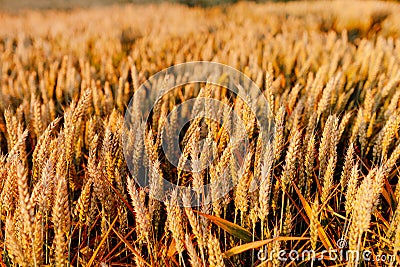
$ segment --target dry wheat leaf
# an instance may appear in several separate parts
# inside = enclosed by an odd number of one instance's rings
[[[251,242],[258,239],[257,237],[253,236],[251,232],[250,232],[244,228],[238,225],[221,218],[213,216],[214,215],[205,214],[197,211],[199,214],[205,217],[210,220],[215,224],[230,234],[246,242]]]
[[[226,257],[230,257],[241,253],[247,251],[251,249],[255,249],[272,242],[277,241],[284,241],[303,240],[307,240],[310,238],[300,237],[277,237],[275,238],[267,239],[244,244],[239,246],[234,247],[225,252],[224,255]]]

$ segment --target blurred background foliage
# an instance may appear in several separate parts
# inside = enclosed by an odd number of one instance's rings
[[[193,6],[210,7],[218,5],[223,5],[235,3],[239,1],[262,2],[283,2],[294,1],[292,0],[0,0],[0,10],[7,10],[9,11],[25,9],[64,9],[81,8],[97,6],[119,4],[131,3],[140,4],[147,4],[167,2],[174,3],[184,4],[189,6]]]

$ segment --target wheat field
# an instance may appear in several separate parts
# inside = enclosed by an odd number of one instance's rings
[[[392,2],[363,1],[359,2],[332,1],[334,2],[245,3],[202,9],[173,4],[125,5],[68,10],[23,10],[13,13],[0,11],[0,260],[1,266],[342,266],[397,266],[400,260],[400,172],[398,168],[400,151],[400,5]],[[254,113],[245,100],[214,84],[182,85],[161,98],[146,120],[130,116],[130,128],[126,124],[126,113],[140,110],[139,104],[129,105],[131,98],[152,75],[173,65],[191,61],[213,61],[231,66],[247,75],[261,91],[268,104],[256,106],[265,112],[272,127],[267,137],[263,135]],[[171,143],[179,116],[170,115],[184,101],[210,98],[229,106],[242,122],[243,127],[230,122],[226,113],[220,112],[221,122],[206,118],[190,120],[176,136],[182,153],[177,166],[170,163],[163,150],[162,142]],[[228,132],[245,131],[249,150],[241,157],[235,153],[237,146]],[[163,180],[191,189],[192,195],[170,190],[161,202],[155,196],[163,187]],[[149,183],[144,186],[137,184],[142,168],[150,168]],[[223,187],[234,185],[221,197],[214,197],[221,188],[211,186],[218,182]],[[197,189],[211,184],[209,200]],[[184,169],[186,162],[182,155],[191,160],[191,171]],[[155,86],[162,90],[164,80],[158,80]],[[205,169],[198,168],[212,156]],[[197,205],[191,205],[194,195]],[[145,129],[143,137],[138,129]]]

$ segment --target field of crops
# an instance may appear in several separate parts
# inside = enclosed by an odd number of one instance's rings
[[[0,15],[0,266],[353,266],[396,266],[400,261],[400,139],[400,5],[390,2],[334,2],[254,3],[243,3],[204,9],[171,4],[107,6],[87,9],[4,12]],[[189,68],[150,78],[158,72],[173,65],[192,61],[211,61],[231,66],[215,72],[211,64],[205,69]],[[204,75],[204,80],[188,84],[189,76]],[[243,80],[234,80],[231,74],[239,71]],[[243,82],[248,76],[253,82]]]

